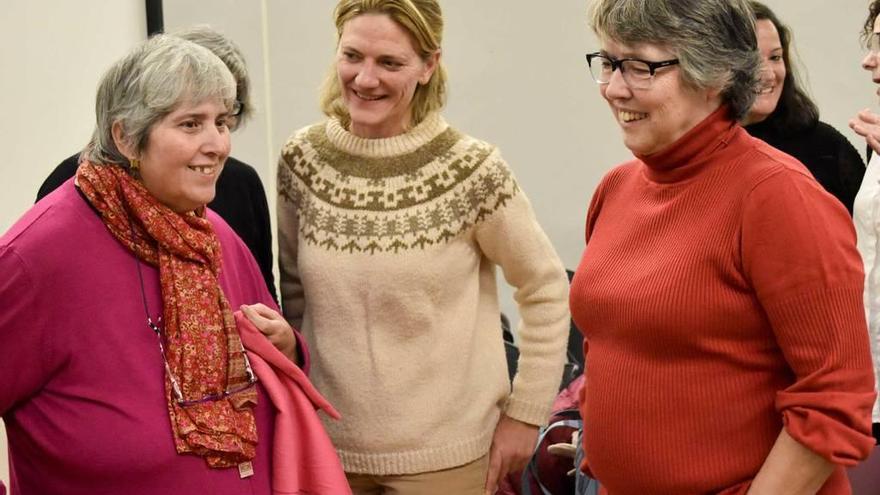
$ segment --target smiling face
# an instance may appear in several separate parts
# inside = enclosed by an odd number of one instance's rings
[[[786,72],[783,49],[778,31],[772,21],[765,19],[757,20],[756,27],[757,41],[762,63],[759,75],[760,77],[757,97],[743,122],[749,124],[763,121],[775,111],[783,89]]]
[[[869,51],[862,62],[862,67],[871,73],[872,81],[876,84],[880,85],[880,16],[875,18],[873,25],[873,31],[868,42]],[[878,88],[877,93],[880,97],[880,88]]]
[[[410,34],[386,14],[362,14],[346,22],[341,33],[337,54],[336,71],[342,90],[342,97],[351,119],[350,131],[355,135],[366,138],[383,138],[402,134],[409,128],[411,120],[411,105],[417,86],[428,82],[439,61],[439,53],[435,53],[424,61],[416,51]]]
[[[624,144],[635,154],[648,155],[664,150],[703,120],[720,106],[721,100],[717,91],[699,90],[688,87],[681,81],[680,66],[676,65],[657,69],[649,87],[645,89],[634,89],[628,86],[621,74],[619,69],[613,72],[609,83],[600,85],[600,93],[607,101],[614,117],[623,132]],[[676,58],[671,51],[652,44],[628,45],[605,39],[601,43],[601,53],[614,59],[634,58],[657,62]]]
[[[149,132],[145,148],[138,153],[130,153],[130,148],[122,142],[121,127],[114,126],[114,137],[120,150],[128,156],[137,158],[140,162],[139,173],[144,186],[158,201],[178,213],[192,211],[212,201],[215,195],[215,185],[230,151],[230,141],[227,123],[229,118],[226,106],[220,100],[207,100],[196,104],[184,103],[158,121]]]

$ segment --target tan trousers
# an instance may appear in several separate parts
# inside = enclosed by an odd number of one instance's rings
[[[484,495],[486,478],[488,469],[488,455],[466,465],[444,470],[410,475],[399,475],[379,476],[350,473],[345,473],[354,495]]]

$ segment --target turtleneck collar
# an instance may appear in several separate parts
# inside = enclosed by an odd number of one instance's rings
[[[645,164],[645,175],[652,181],[662,183],[671,183],[685,180],[697,174],[710,162],[715,151],[729,143],[741,129],[729,115],[729,106],[722,105],[701,122],[664,150],[650,155],[635,154],[637,158]]]
[[[357,136],[346,130],[337,118],[331,118],[326,124],[326,134],[329,141],[340,150],[352,155],[375,158],[386,158],[414,151],[432,140],[448,128],[448,123],[436,112],[430,114],[415,127],[402,134],[386,138],[370,139]]]

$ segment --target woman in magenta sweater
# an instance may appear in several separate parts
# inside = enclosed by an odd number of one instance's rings
[[[823,190],[801,163],[750,136],[736,123],[752,105],[759,62],[753,16],[746,0],[595,0],[590,21],[599,41],[599,51],[587,56],[591,71],[634,159],[611,170],[601,182],[591,202],[586,225],[586,246],[570,292],[573,318],[585,334],[586,378],[581,407],[584,418],[585,466],[610,495],[650,494],[848,494],[845,468],[865,459],[872,446],[870,411],[874,398],[873,379],[861,299],[862,269],[846,208]]]
[[[234,79],[222,62],[207,49],[176,37],[157,36],[139,45],[105,74],[98,89],[95,132],[75,177],[25,214],[0,240],[0,353],[0,409],[8,435],[12,494],[242,494],[270,495],[278,480],[271,468],[281,457],[275,456],[276,396],[256,378],[270,361],[291,369],[289,360],[307,362],[305,350],[278,311],[246,246],[218,216],[204,207],[214,197],[216,180],[230,151],[229,131],[236,94]],[[280,362],[273,347],[256,355],[244,352],[256,326],[283,354]],[[322,459],[325,477],[345,481],[337,458]],[[315,493],[346,493],[339,486]],[[232,317],[239,308],[247,318]]]

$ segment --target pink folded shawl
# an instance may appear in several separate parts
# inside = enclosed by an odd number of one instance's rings
[[[265,337],[239,310],[234,315],[242,341],[247,351],[253,369],[277,411],[275,419],[272,477],[273,495],[342,495],[351,494],[340,460],[317,414],[317,409],[321,409],[331,417],[338,420],[341,416],[333,407],[313,386],[303,371],[273,346]]]

